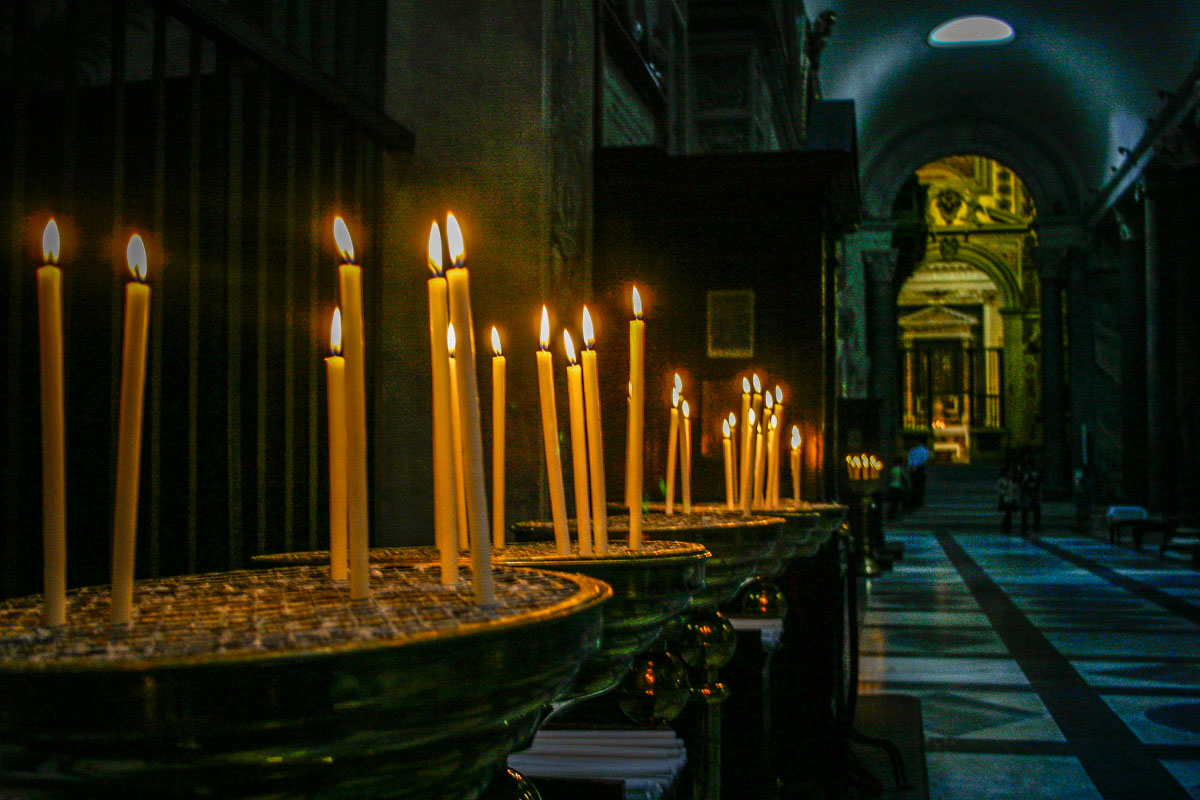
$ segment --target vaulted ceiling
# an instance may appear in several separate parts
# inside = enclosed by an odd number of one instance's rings
[[[823,96],[856,100],[864,202],[868,216],[886,213],[903,178],[928,160],[957,152],[975,152],[1005,161],[1027,181],[1043,213],[1066,216],[1084,210],[1124,158],[1117,148],[1134,148],[1163,103],[1158,90],[1174,91],[1195,67],[1200,49],[1200,4],[1193,0],[1157,0],[1150,4],[1109,0],[985,0],[974,6],[957,0],[810,0],[809,15],[828,9],[838,13],[837,24],[820,60]],[[927,45],[927,35],[939,23],[968,14],[984,14],[1004,19],[1017,31],[1014,41],[1000,46],[942,49]]]

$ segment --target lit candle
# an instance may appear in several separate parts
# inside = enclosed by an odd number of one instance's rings
[[[326,359],[329,464],[330,574],[333,580],[346,580],[348,571],[347,552],[347,483],[345,393],[345,363],[341,353],[342,330],[340,310],[335,309],[331,325],[330,354]]]
[[[456,348],[457,373],[456,380],[458,390],[463,441],[465,488],[471,536],[469,536],[473,576],[474,598],[477,603],[493,603],[495,598],[491,559],[491,545],[481,427],[468,271],[465,267],[465,249],[460,228],[454,216],[449,214],[447,220],[447,239],[453,267],[447,271],[448,290],[451,321],[461,333]]]
[[[597,554],[606,555],[608,551],[606,496],[600,400],[596,351],[593,325],[590,313],[585,305],[582,316],[582,325],[584,340],[584,349],[581,357],[584,385],[592,502],[593,544]]]
[[[733,477],[733,466],[731,432],[731,428],[728,418],[722,421],[722,437],[726,501],[727,508],[732,511],[735,507]]]
[[[765,404],[760,421],[761,435],[756,438],[755,466],[753,492],[753,507],[760,509],[764,507],[764,501],[766,477],[766,465],[768,460],[766,453],[769,443],[770,421],[773,415],[773,395],[768,392],[764,398]]]
[[[63,625],[66,621],[66,520],[65,497],[65,418],[63,402],[63,363],[61,271],[57,265],[60,246],[58,226],[52,218],[44,228],[43,247],[45,264],[36,270],[39,316],[43,478],[43,579],[44,621],[47,626]]]
[[[784,429],[784,414],[783,393],[780,387],[776,386],[774,391],[775,401],[773,412],[774,418],[778,419],[778,429],[775,434],[775,446],[773,451],[773,459],[769,466],[769,504],[773,507],[778,507],[780,503],[780,453],[781,447],[778,440]]]
[[[462,419],[457,376],[457,365],[455,355],[457,340],[455,328],[452,323],[447,326],[447,359],[449,382],[449,413],[451,424],[454,505],[456,516],[457,550],[468,550],[470,546],[466,497],[467,499],[462,430]]]
[[[141,237],[135,234],[131,238],[127,248],[127,262],[134,279],[126,285],[117,460],[116,490],[113,537],[112,588],[112,621],[114,625],[125,625],[131,622],[138,504],[140,458],[147,330],[151,289],[144,283],[147,271],[147,254]]]
[[[802,440],[799,431],[798,426],[793,426],[791,434],[791,462],[793,497],[793,507],[799,507],[801,500],[801,446]]]
[[[591,524],[589,508],[588,463],[585,423],[584,396],[582,382],[582,370],[578,363],[573,342],[568,332],[564,329],[563,334],[568,363],[567,374],[572,450],[573,472],[577,525],[580,553],[587,556],[593,554]]]
[[[779,416],[772,414],[767,435],[767,452],[768,474],[765,493],[764,506],[773,508],[776,504],[774,495],[776,484],[778,456]]]
[[[630,523],[628,547],[633,550],[640,550],[642,545],[642,503],[644,431],[644,391],[645,333],[640,294],[635,286],[632,290],[632,302],[634,318],[630,323],[630,400],[628,418],[628,435],[630,446],[627,451],[627,489]]]
[[[681,443],[681,454],[682,468],[681,472],[682,488],[683,511],[686,515],[691,513],[691,434],[690,411],[688,402],[684,400],[681,404],[683,423],[683,435]]]
[[[675,374],[675,384],[672,390],[672,406],[670,411],[666,476],[666,499],[665,512],[668,516],[674,513],[674,498],[679,422],[679,406],[681,399],[681,380],[678,374]]]
[[[361,278],[361,269],[354,261],[354,249],[348,229],[340,216],[334,220],[334,238],[344,262],[339,267],[340,305],[343,323],[343,353],[345,357],[347,453],[347,542],[350,598],[356,600],[370,597],[368,553],[368,503],[364,323]]]
[[[506,360],[502,353],[500,338],[497,329],[493,327],[491,333],[494,354],[492,362],[493,393],[492,402],[493,448],[493,506],[492,510],[493,532],[493,544],[495,548],[505,547],[505,469],[504,465],[505,447]]]
[[[751,452],[754,423],[752,412],[751,384],[748,379],[742,378],[742,392],[741,418],[742,422],[738,487],[740,504],[744,515],[749,515],[750,509],[750,493],[752,482],[751,462],[752,458]]]
[[[764,429],[766,427],[763,423],[765,420],[757,422],[755,434],[755,446],[754,450],[755,454],[754,472],[755,498],[755,507],[762,506],[758,499],[757,490],[761,485],[762,476],[765,468],[765,439],[766,433]],[[757,415],[752,415],[752,417],[757,417]]]
[[[449,371],[448,329],[449,321],[447,283],[443,270],[442,247],[439,225],[433,222],[428,242],[428,265],[432,274],[427,283],[428,288],[432,378],[432,426],[434,525],[435,543],[439,552],[440,578],[443,585],[454,584],[458,578],[458,552],[455,489],[456,477],[454,452],[462,452],[454,447],[452,424],[457,425],[456,407],[451,405],[452,382]]]
[[[560,453],[559,449],[552,358],[549,348],[549,322],[547,308],[543,306],[538,352],[536,356],[539,385],[543,440],[556,548],[559,554],[567,554],[570,550]]]
[[[733,492],[733,503],[730,508],[736,508],[738,496],[738,434],[737,416],[732,412],[729,413],[728,420],[730,431],[731,453],[731,480]]]

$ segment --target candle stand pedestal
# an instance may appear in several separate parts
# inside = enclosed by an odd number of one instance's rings
[[[542,708],[566,692],[581,665],[599,646],[602,607],[612,590],[588,577],[501,567],[495,571],[497,603],[485,608],[473,604],[471,583],[441,588],[435,567],[374,566],[371,600],[348,601],[345,583],[328,580],[326,567],[300,567],[189,576],[136,583],[133,626],[114,630],[108,622],[108,587],[85,588],[68,594],[68,627],[50,631],[40,627],[40,596],[0,603],[0,785],[40,797],[269,798],[319,795],[324,798],[479,796],[499,762],[535,728]]]

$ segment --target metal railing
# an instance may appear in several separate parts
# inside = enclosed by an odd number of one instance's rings
[[[5,387],[2,588],[5,595],[40,591],[40,460],[36,297],[34,283],[42,228],[52,215],[62,228],[66,378],[69,579],[72,585],[108,581],[125,242],[136,231],[148,242],[152,294],[137,558],[139,577],[238,567],[253,553],[319,545],[327,536],[323,386],[320,361],[328,348],[329,320],[337,295],[331,217],[340,212],[352,223],[358,251],[371,251],[380,230],[381,153],[412,148],[412,135],[381,113],[385,9],[383,1],[261,0],[236,4],[202,0],[15,0],[0,12],[0,67],[7,112],[0,126],[0,205],[9,245],[1,250],[8,345],[0,352]],[[368,284],[366,303],[378,306],[378,287]]]
[[[904,428],[913,429],[939,426],[1002,429],[1005,425],[1005,413],[1002,388],[1004,384],[1004,364],[1002,348],[927,346],[917,346],[900,349],[902,411]]]

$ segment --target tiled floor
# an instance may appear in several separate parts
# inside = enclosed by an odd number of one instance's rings
[[[926,508],[888,525],[888,539],[903,542],[907,553],[892,572],[867,582],[860,662],[861,691],[902,691],[921,697],[932,800],[986,800],[992,798],[1086,798],[1152,800],[1200,797],[1200,573],[1071,532],[1067,508],[1048,506],[1043,533],[1032,539],[1000,534],[988,472],[942,468],[931,473]]]

